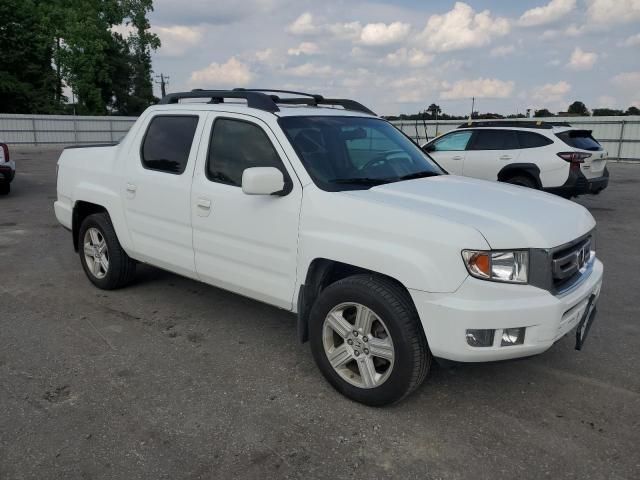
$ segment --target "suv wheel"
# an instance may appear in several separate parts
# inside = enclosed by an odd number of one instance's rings
[[[431,355],[416,311],[408,294],[394,282],[385,278],[371,275],[357,275],[340,280],[325,289],[315,302],[310,315],[310,340],[312,352],[316,362],[325,377],[339,392],[356,401],[373,406],[380,406],[399,401],[418,387],[427,375],[431,361]]]
[[[107,290],[115,289],[130,283],[135,274],[136,262],[129,257],[120,245],[110,220],[106,212],[87,216],[82,223],[79,232],[79,254],[84,271],[91,282],[99,288]]]
[[[537,189],[538,187],[535,181],[531,177],[524,175],[517,175],[506,179],[506,183],[522,186],[534,189]]]

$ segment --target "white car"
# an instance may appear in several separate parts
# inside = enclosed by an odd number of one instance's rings
[[[603,265],[595,256],[594,219],[584,207],[560,198],[523,188],[448,175],[396,128],[356,102],[303,94],[251,90],[199,91],[170,94],[159,105],[148,108],[118,145],[65,149],[58,162],[56,218],[71,234],[88,279],[101,289],[120,288],[133,280],[137,262],[143,262],[297,313],[300,340],[308,340],[320,371],[339,392],[368,405],[384,405],[401,399],[422,383],[434,358],[465,362],[501,360],[540,354],[573,329],[577,331],[576,348],[580,348],[593,319],[602,281]]]
[[[7,195],[10,191],[10,185],[14,178],[16,169],[14,161],[10,159],[10,154],[8,145],[0,140],[0,195]]]
[[[591,131],[576,129],[565,123],[550,123],[538,121],[481,121],[462,124],[458,128],[432,140],[423,145],[423,149],[451,174],[459,175],[488,180],[505,182],[547,191],[567,198],[587,193],[599,193],[608,186],[609,173],[606,167],[608,154],[593,137]]]

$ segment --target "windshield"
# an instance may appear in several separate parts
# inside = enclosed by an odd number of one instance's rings
[[[313,180],[320,188],[330,191],[365,189],[377,185],[411,179],[439,175],[445,173],[424,152],[402,133],[385,120],[370,118],[318,116],[316,117],[284,117],[279,119],[280,125],[295,149]]]

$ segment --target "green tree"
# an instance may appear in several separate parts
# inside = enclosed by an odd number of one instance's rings
[[[639,108],[635,106],[630,106],[625,113],[627,115],[640,115],[640,108]]]
[[[555,116],[554,114],[547,109],[545,108],[541,108],[543,109],[535,110],[534,113],[533,117],[535,118],[544,117],[551,117]]]
[[[0,111],[6,113],[55,113],[56,107],[55,72],[51,65],[52,47],[46,23],[44,21],[43,6],[46,2],[31,0],[1,0],[0,5]]]
[[[584,103],[580,101],[574,101],[568,108],[567,113],[575,115],[587,116],[591,115],[588,109]]]
[[[595,108],[597,109],[593,109],[592,115],[595,116],[623,116],[624,112],[623,111],[619,109],[603,108]]]

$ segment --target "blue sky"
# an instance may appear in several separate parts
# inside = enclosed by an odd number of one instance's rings
[[[564,110],[572,100],[582,100],[591,108],[605,106],[625,108],[633,104],[640,106],[640,0],[550,0],[528,1],[492,0],[441,1],[397,0],[233,0],[154,0],[155,10],[151,15],[152,27],[164,44],[153,56],[153,69],[171,76],[169,91],[196,88],[259,87],[302,89],[331,96],[355,98],[382,114],[413,113],[436,101],[448,113],[468,114],[472,95],[480,112],[514,113],[544,107],[554,111]]]

